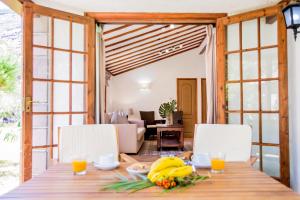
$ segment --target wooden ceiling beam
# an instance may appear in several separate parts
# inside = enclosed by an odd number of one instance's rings
[[[139,37],[141,37],[145,35],[153,33],[161,30],[169,26],[168,25],[155,29],[152,30],[138,35],[136,35],[132,37],[124,39],[125,40],[118,41],[114,43],[107,45],[105,46],[108,48],[112,46],[120,44],[124,42],[126,42],[130,40],[135,39]]]
[[[137,64],[145,61],[146,59],[146,61],[150,59],[156,58],[161,56],[163,55],[159,55],[159,51],[148,54],[147,56],[143,56],[139,58],[132,60],[131,60],[127,62],[123,62],[122,64],[113,66],[108,68],[107,69],[111,71],[120,69],[124,67],[129,66],[133,64]],[[199,39],[197,40],[192,41],[194,42],[184,43],[186,44],[182,47],[185,48],[187,46],[195,45],[196,44],[200,44],[201,42],[201,40]],[[180,50],[180,49],[176,50],[173,52]],[[169,54],[168,52],[167,54]]]
[[[149,24],[168,24],[172,23],[183,24],[214,24],[218,18],[227,16],[227,13],[156,13],[134,12],[87,12],[86,15],[95,18],[97,22],[102,23],[108,23],[112,24],[116,23],[133,24],[140,24],[144,23]]]
[[[108,30],[103,32],[104,35],[106,35],[116,31],[121,30],[130,26],[133,26],[130,24],[127,24],[114,28]]]
[[[112,49],[106,51],[106,53],[109,53],[117,50],[120,49],[130,46],[134,44],[136,44],[152,38],[159,36],[163,34],[170,33],[168,32],[173,32],[179,29],[181,29],[185,27],[186,26],[182,25],[173,29],[168,30],[168,31],[163,32],[153,35],[150,36],[136,41],[132,42],[128,44],[126,44],[122,46],[116,47]]]
[[[109,38],[104,39],[105,42],[111,41],[112,40],[126,35],[131,34],[135,32],[138,32],[139,31],[150,27],[154,25],[144,25],[146,26],[142,26],[138,28],[122,33],[118,35],[113,36]]]
[[[204,38],[204,35],[199,37],[200,36],[189,38],[191,37],[186,38],[183,40],[174,41],[173,43],[166,44],[166,45],[155,48],[148,51],[146,51],[140,54],[135,55],[130,57],[110,64],[106,64],[107,68],[110,69],[117,67],[121,67],[123,64],[132,62],[141,58],[146,58],[152,55],[158,54],[160,52],[171,47],[179,45],[183,45],[192,43],[196,41],[200,43],[205,37]],[[144,55],[145,54],[147,55]]]
[[[159,56],[154,56],[148,59],[144,59],[133,63],[130,63],[130,65],[127,65],[121,68],[111,70],[107,69],[114,74],[119,71],[137,66],[143,65],[143,66],[147,64],[148,62],[157,61],[161,60],[163,58],[168,57],[179,54],[179,53],[184,52],[188,49],[192,48],[190,47],[195,47],[195,46],[199,47],[199,42],[195,42],[197,43],[194,43],[182,48],[183,49],[179,49],[167,54]]]
[[[151,59],[163,56],[164,55],[159,55],[158,52],[160,51],[155,52],[151,53],[144,57],[140,57],[143,59],[135,59],[128,62],[125,62],[119,65],[114,66],[110,67],[106,68],[111,71],[120,69],[120,68],[132,65],[133,64],[137,64],[148,60]],[[198,44],[200,45],[201,40],[195,40],[197,41],[193,41],[193,42],[188,44],[182,48],[174,51],[175,52],[192,45]],[[169,54],[168,52],[167,54]]]
[[[108,59],[105,60],[108,62],[113,61],[118,59],[121,58],[125,57],[129,55],[131,55],[135,53],[140,52],[147,49],[163,44],[171,41],[176,40],[180,38],[184,37],[191,34],[192,33],[194,33],[194,35],[191,35],[191,37],[202,33],[202,32],[199,33],[197,32],[205,29],[204,27],[203,29],[201,29],[191,32],[186,33],[182,35],[176,36],[178,37],[171,38],[167,40],[157,43],[154,44],[143,48],[142,49],[138,49],[136,50],[122,55]],[[111,57],[110,55],[108,58]]]
[[[120,62],[134,58],[139,57],[142,55],[153,52],[157,50],[158,52],[176,45],[178,45],[195,40],[196,39],[203,39],[205,38],[205,34],[203,35],[199,35],[198,34],[178,40],[172,41],[172,43],[164,44],[166,45],[159,46],[153,49],[150,49],[146,51],[136,54],[133,55],[125,58],[116,60],[113,62],[106,62],[106,66],[109,67],[115,65],[116,63],[120,64]]]
[[[182,51],[177,52],[173,54],[150,61],[136,66],[131,67],[133,68],[128,68],[117,71],[115,71],[112,73],[114,76],[123,73],[139,68],[144,66],[147,65],[163,60],[171,57],[188,51],[199,47],[199,45],[193,45],[195,46],[191,46],[191,47],[186,49],[182,49]]]
[[[170,37],[170,36],[178,34],[178,32],[174,32],[186,27],[183,25],[176,28],[172,29],[171,29],[165,32],[153,35],[143,39],[139,40],[136,41],[129,44],[124,45],[107,51],[104,53],[109,53],[125,47],[131,46],[131,45],[139,43],[149,39],[154,38],[163,34],[173,32],[175,33],[166,36],[165,38]],[[148,42],[142,44],[138,46],[139,47],[149,44],[156,41],[158,41],[161,39],[155,39]],[[180,32],[185,32],[189,30],[197,28],[197,26],[193,26],[193,27],[186,29]],[[136,45],[135,47],[128,48],[124,51],[126,51],[133,49],[138,47]],[[116,52],[116,54],[118,54],[122,52],[122,51],[120,52]],[[111,55],[107,55],[108,58]]]

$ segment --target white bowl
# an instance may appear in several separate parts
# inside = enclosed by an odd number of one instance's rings
[[[117,161],[116,161],[112,163],[99,163],[95,162],[94,165],[95,168],[102,170],[112,170],[118,167],[119,167],[120,163]]]
[[[211,168],[211,163],[209,162],[196,162],[192,161],[192,165],[196,168]]]
[[[148,174],[149,170],[150,172],[150,167],[144,169],[140,169],[138,170],[134,169],[134,166],[135,164],[132,165],[126,168],[127,172],[133,175],[137,175],[138,174],[143,175]]]

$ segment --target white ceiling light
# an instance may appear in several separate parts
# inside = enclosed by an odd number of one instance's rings
[[[175,27],[175,25],[174,24],[170,24],[169,27],[170,29],[174,29]]]
[[[184,47],[183,46],[182,44],[178,45],[177,45],[163,50],[159,52],[158,53],[159,56],[170,53],[172,52],[180,49]]]

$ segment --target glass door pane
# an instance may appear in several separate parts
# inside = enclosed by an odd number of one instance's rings
[[[33,55],[32,102],[32,173],[33,177],[45,171],[48,167],[51,159],[57,159],[58,129],[61,126],[76,124],[77,125],[84,124],[86,120],[87,109],[85,100],[87,96],[86,64],[85,59],[87,55],[85,44],[85,24],[72,22],[72,19],[64,19],[34,14],[33,21]]]
[[[257,21],[256,19],[252,19],[254,20],[244,21],[242,23],[242,47],[243,49],[256,48],[258,47],[258,37],[257,32],[258,34],[257,25]]]
[[[227,123],[232,124],[249,124],[252,128],[253,135],[252,136],[253,147],[252,154],[259,157],[254,167],[261,170],[274,177],[280,178],[279,131],[279,125],[280,121],[279,116],[279,74],[277,38],[277,22],[270,24],[270,20],[265,17],[258,17],[258,18],[227,25],[227,49],[225,49],[226,55],[226,95],[226,115]]]

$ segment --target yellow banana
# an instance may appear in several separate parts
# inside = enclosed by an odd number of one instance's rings
[[[179,158],[175,157],[164,157],[157,160],[152,164],[150,169],[150,173],[153,173],[158,172],[164,169],[172,167],[181,167],[185,165],[183,160]]]
[[[156,181],[162,179],[160,178],[164,178],[168,177],[168,175],[170,172],[171,171],[177,168],[175,167],[169,167],[171,168],[167,168],[162,170],[161,171],[150,174],[149,172],[148,177],[148,178],[151,182],[155,183]]]
[[[182,167],[178,167],[171,170],[170,170],[166,176],[171,177],[184,177],[190,175],[193,171],[192,167],[190,166],[184,166]]]

